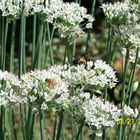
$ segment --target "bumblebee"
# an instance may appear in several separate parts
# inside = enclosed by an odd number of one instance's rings
[[[86,64],[87,61],[86,60],[84,57],[83,57],[73,60],[73,65],[84,64]]]
[[[54,88],[57,84],[58,83],[54,80],[56,79],[46,79],[46,82],[48,86],[50,89],[54,89]]]
[[[87,63],[88,61],[92,61],[94,64],[95,60],[96,59],[88,59],[84,57],[83,57],[73,60],[73,65],[77,65],[75,66],[83,64],[85,65],[85,69],[87,67]],[[94,66],[93,65],[93,67],[94,67]]]

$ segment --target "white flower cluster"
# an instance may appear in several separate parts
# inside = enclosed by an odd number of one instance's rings
[[[4,106],[5,107],[13,103],[15,103],[19,101],[20,99],[18,95],[18,90],[20,86],[20,82],[18,78],[19,77],[17,77],[14,75],[5,71],[4,72],[0,70],[0,106]]]
[[[123,112],[125,116],[128,116],[136,118],[137,117],[139,113],[137,109],[134,110],[128,106],[125,105],[123,109],[124,112]]]
[[[119,41],[123,48],[124,47],[129,48],[129,49],[133,48],[137,48],[140,47],[140,25],[138,24],[133,24],[129,25],[122,25],[118,27],[117,26],[115,30],[116,36],[120,41]]]
[[[53,112],[54,110],[58,112],[63,109],[65,115],[73,120],[79,124],[83,123],[91,129],[97,134],[95,135],[101,136],[102,127],[111,127],[115,126],[116,120],[123,115],[133,117],[137,117],[138,113],[138,110],[134,110],[128,106],[124,106],[124,110],[121,110],[111,103],[94,95],[97,91],[105,88],[106,86],[111,88],[114,87],[117,81],[115,73],[111,67],[107,64],[101,60],[97,60],[95,61],[87,61],[81,64],[79,63],[75,65],[52,66],[46,70],[41,70],[32,71],[21,76],[20,80],[15,76],[5,71],[5,72],[0,71],[0,105],[5,107],[11,103],[19,102],[19,103],[27,105],[33,107],[33,109],[37,109],[48,110]],[[89,91],[85,91],[89,89]]]
[[[138,48],[133,48],[135,49],[130,49],[129,52],[129,61],[134,64],[136,59],[137,49]],[[140,67],[140,49],[138,52],[137,65],[135,66]],[[122,51],[122,53],[125,57],[126,55],[126,48],[123,48]]]
[[[133,3],[129,0],[128,1],[120,2],[116,2],[112,4],[110,4],[112,3],[102,4],[102,8],[107,19],[109,23],[116,25],[125,24],[130,24],[138,21],[139,20],[138,11],[139,11],[138,6],[137,4]]]
[[[91,99],[90,93],[86,93],[86,92],[84,93],[80,93],[79,96],[73,96],[70,100],[70,109],[68,110],[66,110],[67,117],[72,119],[74,122],[82,124],[84,121],[84,125],[88,126],[90,128],[91,132],[93,132],[98,136],[102,136],[102,128],[105,127],[114,127],[116,124],[117,119],[121,117],[122,115],[129,116],[136,118],[138,115],[138,111],[136,108],[134,112],[134,110],[128,106],[124,106],[124,108],[123,110],[118,108],[118,107],[111,103],[93,95]],[[124,113],[123,111],[124,109]]]
[[[126,50],[129,49],[129,60],[131,63],[135,63],[137,49],[140,47],[140,25],[138,24],[133,24],[129,25],[121,25],[120,27],[116,27],[115,32],[115,36],[118,40],[120,46],[121,45],[123,47],[122,51],[123,55],[126,55]],[[139,48],[138,57],[138,61],[137,66],[139,66],[140,64],[140,50]]]
[[[102,131],[101,131],[103,126],[106,127],[114,127],[116,125],[116,121],[121,115],[121,110],[116,106],[110,103],[109,102],[96,97],[97,96],[93,96],[93,98],[92,99],[88,99],[83,102],[82,108],[84,113],[85,119],[85,123],[87,123],[90,128],[93,129],[95,127],[97,128],[95,129],[96,135],[100,136],[102,135]]]
[[[75,37],[79,35],[83,34],[83,30],[81,29],[84,28],[80,26],[80,23],[87,19],[86,28],[92,28],[93,17],[91,15],[87,14],[87,12],[86,8],[82,7],[77,3],[72,2],[70,3],[66,2],[66,3],[61,0],[24,0],[24,2],[23,4],[23,0],[0,0],[0,10],[2,11],[2,15],[14,20],[20,17],[22,11],[25,16],[35,15],[33,14],[38,14],[41,20],[45,22],[46,21],[52,24],[55,28],[59,29],[60,34],[61,32],[62,37],[70,36],[71,37]]]
[[[50,2],[49,4],[47,3],[45,8],[44,9],[41,14],[43,20],[47,21],[53,24],[55,28],[58,28],[63,37],[70,35],[68,34],[71,34],[71,36],[76,36],[82,34],[83,32],[80,26],[80,23],[86,19],[88,20],[87,25],[86,27],[91,28],[92,28],[92,24],[93,20],[92,15],[91,17],[88,13],[87,15],[87,11],[84,7],[80,7],[78,3],[70,2],[72,3],[64,3],[63,1],[59,0],[50,0]]]
[[[19,18],[20,15],[22,10],[22,4],[23,6],[22,1],[23,0],[0,0],[0,9],[2,12],[2,16],[5,16],[9,18],[14,20],[15,19]]]
[[[86,64],[80,64],[76,65],[68,66],[68,69],[61,75],[68,81],[70,86],[75,88],[79,88],[85,90],[90,90],[96,92],[97,92],[102,89],[106,87],[112,88],[116,85],[117,79],[115,73],[115,71],[107,64],[101,60],[96,60],[95,62],[91,61],[87,61]]]
[[[62,79],[60,76],[51,72],[51,73],[45,70],[39,71],[38,69],[37,71],[33,71],[24,75],[22,75],[21,79],[22,83],[20,88],[21,90],[21,98],[23,103],[28,104],[37,105],[41,106],[41,109],[46,110],[51,103],[53,102],[59,104],[60,104],[68,100],[69,95],[68,86]]]

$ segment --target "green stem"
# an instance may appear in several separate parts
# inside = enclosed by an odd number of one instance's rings
[[[12,110],[12,119],[13,131],[15,140],[19,140],[17,138],[17,134],[15,125],[15,121],[14,118],[15,120],[15,115],[13,109]]]
[[[55,140],[56,131],[57,121],[57,117],[56,115],[54,125],[53,136],[52,140]]]
[[[4,45],[3,48],[4,46],[3,51],[3,65],[2,63],[3,67],[2,65],[3,69],[4,70],[5,70],[5,66],[6,58],[6,50],[7,40],[8,28],[9,22],[7,18],[6,20],[5,33],[4,32],[5,37],[4,41]]]
[[[3,124],[4,110],[3,106],[1,106],[0,121],[0,125],[1,123],[0,128],[0,134],[1,140],[4,140],[4,131],[3,127],[5,127],[1,124]]]
[[[29,140],[30,140],[30,136],[29,138],[31,132],[30,127],[31,129],[31,123],[32,115],[32,111],[31,106],[29,106],[28,113],[28,115],[26,123],[26,138]]]
[[[53,52],[52,42],[54,33],[54,26],[52,32],[50,35],[50,30],[49,23],[47,23],[47,27],[48,31],[47,29],[48,33],[47,31],[48,35],[49,46],[50,52],[51,64],[54,65],[54,61]]]
[[[41,67],[41,52],[42,48],[43,36],[43,27],[44,29],[43,23],[41,23],[40,28],[40,32],[37,44],[36,56],[37,60],[37,69],[40,69]]]
[[[125,88],[126,78],[127,72],[127,68],[129,56],[129,50],[127,50],[126,55],[124,68],[123,72],[123,76],[122,87],[122,93],[121,100],[122,102],[121,105],[123,109],[125,102],[125,93],[126,95]]]
[[[40,128],[41,140],[46,140],[46,138],[44,137],[46,137],[45,134],[44,120],[43,113],[41,109],[39,110],[40,122]]]
[[[5,20],[3,16],[2,19],[2,30],[1,34],[2,38],[1,43],[1,69],[4,70],[5,70],[5,65],[6,55],[6,51],[7,39],[8,29],[8,25],[9,23],[7,18],[6,21],[6,26],[5,24]]]
[[[123,72],[123,76],[122,87],[122,92],[121,101],[121,105],[122,109],[123,109],[125,102],[125,94],[126,94],[125,90],[126,80],[127,68],[129,56],[129,50],[127,50],[125,59],[125,63]],[[123,127],[124,126],[120,125],[119,130],[119,140],[122,140],[122,135]]]
[[[32,119],[30,131],[31,132],[30,135],[30,140],[33,140],[34,135],[34,131],[35,119],[35,113],[32,114]]]
[[[32,43],[33,41],[32,46],[32,70],[34,70],[34,66],[35,52],[36,38],[36,32],[37,18],[35,13],[33,21],[33,37],[32,41],[33,39]]]
[[[12,25],[12,32],[11,41],[11,45],[10,58],[10,72],[13,72],[14,70],[14,56],[15,42],[15,34],[16,26],[16,22],[14,21]]]
[[[23,107],[21,103],[20,106],[20,116],[21,120],[22,130],[23,140],[27,140],[26,137],[25,124],[25,117]]]
[[[56,140],[60,140],[62,128],[63,120],[63,112],[61,110],[60,115],[60,117],[57,131],[57,135]]]
[[[90,34],[89,29],[88,31],[87,38],[86,47],[85,56],[88,57],[89,46]],[[91,15],[94,16],[95,9],[96,1],[97,0],[92,0],[92,6]]]
[[[139,47],[137,48],[136,57],[135,59],[134,67],[132,72],[132,75],[130,80],[130,83],[128,88],[129,90],[127,92],[128,95],[130,96],[128,97],[128,106],[130,104],[131,96],[132,96],[132,93],[133,91],[132,91],[133,90],[134,75],[135,75],[135,71],[136,71],[136,65],[137,65],[138,55],[139,55]],[[130,89],[129,88],[130,88]]]
[[[79,140],[79,137],[82,131],[84,125],[84,121],[80,126],[78,130],[77,137],[76,135],[76,140]]]

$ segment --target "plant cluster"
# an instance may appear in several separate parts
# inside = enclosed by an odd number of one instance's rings
[[[21,76],[21,79],[19,79],[14,75],[7,72],[1,72],[1,83],[0,97],[1,105],[5,106],[5,107],[14,103],[19,103],[32,108],[32,110],[38,110],[51,111],[56,114],[61,112],[61,111],[71,118],[71,120],[79,124],[82,124],[88,126],[94,132],[99,136],[101,136],[102,128],[105,127],[112,127],[116,125],[116,121],[122,114],[128,116],[137,117],[138,115],[138,111],[136,108],[135,111],[128,106],[124,106],[124,114],[122,109],[120,109],[116,106],[109,102],[96,96],[96,92],[102,94],[102,90],[106,88],[104,87],[112,88],[116,85],[117,79],[114,70],[107,64],[101,60],[97,60],[93,61],[88,61],[80,64],[74,65],[66,64],[63,66],[52,66],[45,70],[39,71],[41,70],[32,71]],[[6,84],[6,88],[4,85],[1,84]],[[16,90],[16,95],[15,92],[15,88]]]

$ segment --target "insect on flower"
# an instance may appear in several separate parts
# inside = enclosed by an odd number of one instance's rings
[[[73,65],[84,64],[86,64],[87,61],[86,60],[84,57],[83,57],[73,60]]]
[[[54,80],[56,79],[46,79],[46,83],[47,83],[50,89],[54,89],[54,88],[57,84],[58,83]]]

